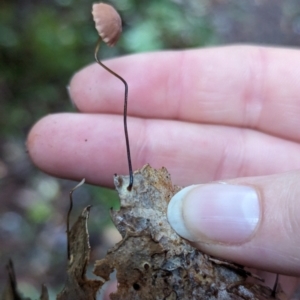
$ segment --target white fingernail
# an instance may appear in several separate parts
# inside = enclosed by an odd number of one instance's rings
[[[167,215],[168,220],[173,229],[181,236],[191,241],[193,241],[194,237],[190,234],[189,230],[186,228],[185,223],[183,220],[183,215],[182,217],[183,209],[183,200],[190,191],[198,185],[193,185],[182,189],[177,193],[173,196],[168,206]]]
[[[183,237],[191,241],[196,241],[215,242],[229,244],[235,244],[245,242],[252,235],[256,228],[260,218],[260,208],[259,199],[255,189],[248,186],[226,184],[208,184],[192,186],[183,189],[172,198],[169,204],[168,211],[168,218],[169,222],[175,231]]]

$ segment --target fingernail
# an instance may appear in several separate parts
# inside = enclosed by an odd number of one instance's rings
[[[254,233],[260,218],[260,207],[258,195],[254,189],[248,186],[233,185],[227,184],[209,184],[205,185],[196,185],[185,188],[173,196],[169,204],[167,215],[170,224],[177,233],[184,238],[194,242],[220,243],[229,244],[238,244],[247,241]]]

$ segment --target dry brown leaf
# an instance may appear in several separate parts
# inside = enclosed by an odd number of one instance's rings
[[[19,292],[17,286],[17,281],[15,273],[14,266],[12,260],[9,260],[8,265],[7,263],[6,268],[8,276],[8,280],[1,297],[1,300],[30,300],[30,298],[23,298]],[[49,300],[48,291],[45,285],[42,285],[42,289],[41,293],[40,300]]]
[[[226,262],[222,262],[207,255],[192,247],[187,241],[183,239],[170,227],[166,216],[168,203],[173,195],[180,190],[180,187],[173,185],[171,181],[170,175],[166,169],[155,170],[148,165],[134,173],[134,186],[130,192],[127,188],[129,181],[128,176],[115,176],[114,183],[119,194],[121,207],[119,211],[111,211],[113,221],[123,238],[114,248],[110,250],[105,258],[96,262],[94,272],[98,276],[102,277],[107,282],[111,273],[116,270],[117,274],[118,288],[116,293],[111,294],[111,299],[115,300],[186,299],[214,299],[218,300],[239,299],[279,299],[283,300],[285,296],[272,298],[270,288],[247,282],[248,273],[240,266]]]
[[[103,282],[95,280],[88,280],[86,277],[86,269],[89,262],[90,252],[89,237],[87,229],[87,222],[89,214],[90,207],[86,207],[75,223],[72,227],[69,234],[70,258],[68,262],[67,277],[66,281],[65,286],[61,292],[57,297],[58,300],[92,300],[96,299],[96,294],[99,288],[102,286]]]

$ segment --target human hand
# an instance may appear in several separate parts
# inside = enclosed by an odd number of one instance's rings
[[[171,174],[174,183],[184,186],[226,179],[227,185],[220,185],[221,194],[228,202],[234,201],[233,213],[237,211],[238,202],[227,197],[230,184],[253,187],[252,202],[256,202],[258,219],[243,238],[242,231],[221,221],[211,225],[211,237],[200,222],[186,225],[197,247],[213,255],[252,267],[293,276],[300,276],[300,203],[298,199],[300,194],[300,171],[284,172],[300,168],[300,97],[300,53],[295,50],[234,46],[209,49],[134,55],[109,61],[107,65],[126,79],[129,85],[129,116],[128,124],[134,170],[148,163],[157,169],[164,165]],[[28,138],[28,149],[33,162],[44,171],[53,175],[78,180],[85,177],[88,182],[99,185],[111,186],[113,173],[128,173],[123,132],[123,85],[95,63],[75,74],[70,85],[70,95],[81,114],[67,113],[46,116],[33,127]],[[196,213],[201,213],[196,208],[201,202],[205,213],[211,214],[212,198],[196,195],[197,203],[191,204]],[[295,287],[296,281],[289,278],[290,290]],[[222,223],[226,231],[219,232]],[[241,193],[238,198],[244,199]]]

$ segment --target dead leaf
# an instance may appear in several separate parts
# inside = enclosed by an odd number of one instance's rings
[[[69,238],[69,257],[67,273],[67,278],[64,289],[58,294],[57,299],[60,300],[92,300],[96,299],[96,294],[99,288],[100,288],[104,282],[96,280],[88,280],[86,277],[86,269],[89,262],[90,255],[90,251],[89,238],[87,227],[87,221],[89,216],[90,206],[87,206],[83,211],[81,215],[75,223],[68,234]]]
[[[229,263],[222,263],[192,247],[188,242],[180,237],[170,226],[167,219],[167,207],[171,197],[181,188],[172,184],[170,175],[166,169],[155,170],[148,165],[134,173],[134,184],[132,190],[128,191],[127,187],[129,182],[129,176],[115,176],[114,182],[119,195],[121,207],[119,211],[111,211],[113,221],[123,238],[114,248],[110,250],[105,258],[96,262],[94,273],[108,282],[110,273],[115,270],[118,283],[118,290],[110,296],[112,300],[188,299],[213,299],[217,300],[240,299],[283,299],[281,298],[271,298],[272,290],[259,284],[250,283],[246,281],[248,274],[242,267]]]

